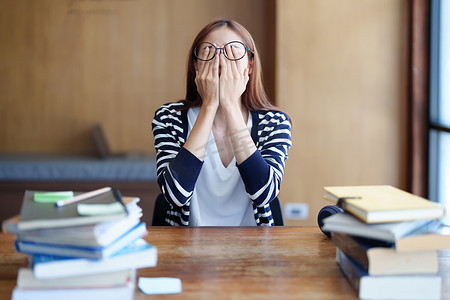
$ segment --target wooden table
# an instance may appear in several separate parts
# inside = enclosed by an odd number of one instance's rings
[[[138,270],[138,277],[174,277],[182,279],[182,294],[157,296],[145,295],[136,288],[135,299],[250,299],[357,299],[357,294],[351,287],[335,262],[335,245],[315,227],[192,227],[188,228],[170,227],[149,227],[149,235],[145,238],[158,248],[158,267]],[[0,299],[10,299],[11,292],[14,287],[18,269],[25,259],[24,255],[15,252],[13,245],[14,236],[0,234]]]

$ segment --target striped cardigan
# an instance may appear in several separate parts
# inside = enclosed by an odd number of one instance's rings
[[[185,109],[188,103],[184,101],[165,104],[156,111],[152,124],[152,128],[155,142],[157,165],[157,180],[163,194],[170,205],[170,209],[167,213],[165,220],[168,225],[189,225],[190,202],[203,162],[183,147],[187,137],[188,128],[187,109]],[[270,226],[274,223],[269,203],[278,195],[287,157],[287,152],[291,145],[291,128],[288,116],[280,111],[251,111],[253,124],[251,131],[251,136],[258,150],[237,167],[246,188],[246,192],[253,203],[254,214],[257,226]]]

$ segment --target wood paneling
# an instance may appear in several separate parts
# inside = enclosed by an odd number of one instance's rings
[[[268,1],[250,0],[213,1],[201,0],[75,0],[59,1],[47,0],[27,1],[4,0],[0,2],[0,115],[0,152],[16,152],[88,154],[96,151],[89,131],[95,123],[102,123],[113,151],[136,150],[154,152],[151,122],[154,112],[161,104],[184,98],[186,61],[190,44],[199,30],[211,20],[220,17],[236,19],[250,30],[262,52],[263,63],[269,67],[267,79],[269,89],[273,95],[273,49],[268,32],[273,33],[273,24],[266,22],[268,15],[273,14]]]
[[[293,120],[293,146],[290,151],[280,197],[282,202],[305,202],[310,205],[309,218],[303,222],[285,221],[289,224],[315,224],[318,210],[327,203],[322,200],[323,185],[364,184],[391,184],[401,188],[405,187],[406,126],[407,0],[241,0],[219,1],[197,0],[76,0],[64,1],[42,0],[2,0],[0,6],[0,152],[23,152],[85,154],[94,153],[94,144],[90,136],[90,128],[96,123],[102,123],[114,151],[135,150],[153,152],[151,124],[154,112],[162,103],[184,98],[186,58],[190,43],[201,27],[216,17],[232,18],[242,23],[253,34],[262,56],[267,89],[281,108],[290,114]]]
[[[309,218],[304,222],[287,220],[286,224],[315,224],[318,210],[329,203],[323,200],[323,186],[333,185],[388,184],[405,188],[406,124],[406,114],[407,10],[407,1],[377,0],[358,1],[354,0],[328,1],[324,0],[279,0],[276,9],[276,37],[276,99],[281,108],[290,113],[294,123],[293,141],[280,196],[282,202],[303,202],[309,204]]]

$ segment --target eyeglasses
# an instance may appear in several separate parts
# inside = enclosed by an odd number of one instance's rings
[[[232,61],[236,61],[244,58],[248,50],[253,56],[254,52],[252,50],[245,46],[245,44],[239,41],[232,41],[224,45],[225,46],[221,48],[217,47],[213,44],[208,42],[204,42],[200,43],[194,48],[193,53],[195,57],[199,60],[204,61],[208,61],[213,59],[220,50],[222,50],[222,52],[226,58]]]

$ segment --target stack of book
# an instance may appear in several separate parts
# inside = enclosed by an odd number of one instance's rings
[[[444,214],[444,209],[438,204],[390,186],[341,186],[337,187],[325,187],[326,199],[340,205],[344,209],[344,213],[335,214],[324,219],[322,230],[330,233],[332,241],[336,246],[336,261],[349,281],[355,289],[360,299],[441,299],[442,279],[439,268],[439,252],[450,248],[450,235],[444,233],[439,220]]]
[[[130,197],[122,197],[118,190],[107,188],[83,194],[74,194],[70,192],[48,192],[26,191],[24,197],[20,215],[3,222],[3,230],[16,235],[15,245],[18,252],[27,254],[28,260],[26,266],[18,270],[17,285],[13,292],[12,299],[84,299],[132,299],[134,294],[136,269],[155,266],[157,262],[157,249],[143,239],[147,232],[145,223],[141,222],[142,210],[138,204],[140,198]]]

